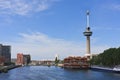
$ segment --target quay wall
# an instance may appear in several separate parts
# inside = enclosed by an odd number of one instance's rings
[[[12,65],[8,66],[4,66],[0,68],[0,73],[3,72],[7,72],[12,69],[17,68],[22,66],[20,65]]]

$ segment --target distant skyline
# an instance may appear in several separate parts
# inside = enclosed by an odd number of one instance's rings
[[[120,39],[119,35],[120,29],[120,0],[94,0],[90,1],[82,0],[28,0],[0,0],[0,43],[6,45],[11,45],[12,47],[12,58],[16,58],[17,53],[31,54],[32,59],[42,60],[45,59],[54,59],[56,54],[58,54],[60,59],[62,59],[66,57],[71,55],[76,56],[83,56],[86,52],[86,38],[83,34],[86,28],[86,11],[89,10],[90,12],[90,22],[91,32],[92,30],[93,34],[91,37],[91,53],[96,54],[101,53],[106,49],[113,47],[119,47],[120,45]]]

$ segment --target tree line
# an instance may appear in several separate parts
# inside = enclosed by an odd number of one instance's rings
[[[93,56],[93,57],[90,61],[91,65],[96,65],[108,67],[113,67],[117,65],[120,65],[120,47],[118,48],[110,48],[106,50],[102,53],[98,54],[100,55]]]

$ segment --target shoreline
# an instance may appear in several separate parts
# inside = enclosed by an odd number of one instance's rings
[[[5,72],[3,73],[7,73],[9,70],[20,67],[22,66],[18,65],[11,65],[9,66],[4,66],[0,69],[0,73]]]
[[[96,66],[92,66],[88,69],[91,70],[105,72],[118,73],[120,74],[120,73],[119,69],[118,71],[113,69],[114,68],[102,67]],[[0,73],[6,73],[10,70],[15,68],[22,67],[21,65],[13,65],[9,66],[4,66],[4,67],[0,69]],[[60,67],[59,65],[58,67]],[[71,69],[70,67],[69,69]],[[85,69],[84,68],[84,70],[85,70]]]

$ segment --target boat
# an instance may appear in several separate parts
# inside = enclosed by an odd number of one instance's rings
[[[113,72],[120,73],[120,65],[116,66],[113,68]]]

